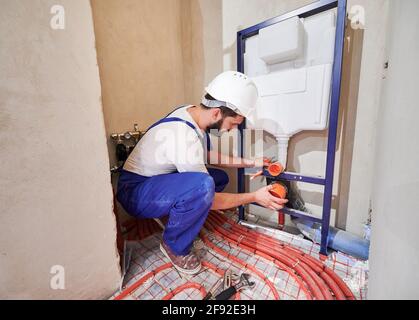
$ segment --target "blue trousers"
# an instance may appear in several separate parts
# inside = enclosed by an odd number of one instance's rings
[[[228,183],[228,176],[224,171],[215,169],[208,169],[210,175],[203,173],[176,173],[156,176],[149,178],[125,171],[121,173],[118,184],[117,199],[123,207],[131,216],[142,219],[169,217],[163,236],[164,241],[176,255],[186,255],[190,253],[193,242],[202,228],[212,205],[215,193],[222,192]]]

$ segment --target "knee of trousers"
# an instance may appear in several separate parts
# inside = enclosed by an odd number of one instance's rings
[[[191,181],[194,186],[194,193],[196,193],[196,199],[204,206],[211,206],[214,199],[215,193],[215,184],[213,179],[210,175],[203,173],[195,173]]]

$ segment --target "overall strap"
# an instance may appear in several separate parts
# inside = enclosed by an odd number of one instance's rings
[[[195,126],[191,123],[190,122],[180,118],[172,117],[170,118],[164,118],[152,125],[147,131],[147,132],[157,126],[164,123],[179,122],[183,123],[190,127],[191,128],[199,135]]]
[[[146,133],[150,130],[157,126],[161,124],[174,122],[178,122],[186,124],[188,126],[193,129],[198,136],[199,138],[200,136],[200,135],[197,128],[190,122],[180,118],[172,117],[170,118],[164,118],[154,124],[148,129]],[[212,149],[211,141],[210,137],[208,133],[206,133],[206,139],[207,151],[211,151]]]
[[[178,107],[177,107],[166,116],[165,118],[167,118],[175,112],[179,110],[188,106],[189,105],[182,105]]]

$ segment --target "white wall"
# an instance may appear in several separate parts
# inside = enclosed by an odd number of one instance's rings
[[[231,0],[223,0],[222,4],[223,24],[224,70],[236,70],[237,66],[237,44],[236,42],[237,32],[251,26],[306,5],[315,1],[313,0]]]
[[[99,77],[90,5],[88,0],[60,0],[60,4],[64,6],[66,15],[66,30],[54,30],[50,29],[50,8],[57,2],[50,0],[0,0],[0,205],[0,299],[18,298],[23,299],[96,299],[109,297],[118,287],[120,277],[119,262],[116,246],[115,220],[112,208],[112,198]],[[65,267],[65,290],[52,290],[50,286],[51,268],[54,264]]]
[[[419,183],[419,144],[417,140],[419,133],[418,121],[419,117],[418,88],[417,76],[419,72],[419,20],[417,16],[419,5],[417,0],[390,1],[390,15],[388,51],[389,61],[389,68],[383,91],[379,113],[376,156],[374,166],[373,220],[369,290],[368,299],[419,299],[419,235],[418,231],[419,221],[418,209]]]
[[[348,0],[348,8],[357,5],[361,5],[365,10],[365,26],[362,61],[359,88],[359,92],[355,128],[355,134],[353,144],[353,153],[349,191],[347,215],[346,218],[346,229],[349,231],[359,235],[363,235],[363,224],[367,222],[370,216],[372,189],[372,182],[374,167],[374,155],[377,117],[380,104],[380,96],[384,72],[387,20],[389,0]]]

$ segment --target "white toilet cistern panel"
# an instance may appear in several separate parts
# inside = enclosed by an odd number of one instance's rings
[[[327,12],[304,19],[295,17],[260,30],[259,34],[247,39],[244,60],[245,73],[254,80],[259,90],[260,97],[256,112],[247,123],[249,128],[265,130],[277,138],[279,145],[279,161],[286,167],[288,143],[290,137],[302,131],[309,130],[327,130],[330,104],[330,98],[336,27],[336,16],[335,9]]]

